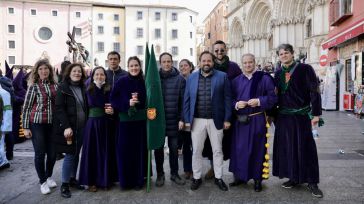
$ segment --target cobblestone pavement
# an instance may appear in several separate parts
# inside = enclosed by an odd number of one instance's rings
[[[130,204],[135,203],[202,203],[285,203],[364,203],[364,137],[361,133],[364,129],[364,121],[356,118],[348,112],[324,112],[325,126],[319,129],[319,138],[316,142],[318,148],[320,164],[320,187],[324,194],[324,198],[313,198],[304,185],[293,189],[281,189],[281,183],[285,181],[272,176],[263,183],[263,191],[259,193],[254,192],[252,180],[246,185],[230,188],[228,192],[222,192],[214,184],[212,180],[205,181],[197,191],[190,191],[190,181],[184,186],[178,186],[169,180],[169,170],[168,157],[165,157],[166,184],[160,188],[154,187],[155,175],[152,179],[151,193],[146,193],[145,188],[141,191],[122,191],[116,185],[107,191],[101,190],[95,193],[84,190],[73,190],[71,199],[65,199],[60,196],[60,187],[55,188],[50,195],[41,195],[33,162],[34,156],[32,145],[29,140],[21,144],[16,145],[14,158],[11,162],[11,168],[0,171],[0,203],[126,203]],[[53,179],[60,185],[60,175],[62,160],[56,162]],[[226,183],[232,182],[233,176],[228,170],[229,161],[224,161],[224,178]],[[204,163],[204,173],[209,169],[209,163],[206,159]],[[182,160],[180,160],[180,173],[182,173]],[[339,153],[340,148],[344,153]]]

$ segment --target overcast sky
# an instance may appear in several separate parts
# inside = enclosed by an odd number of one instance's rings
[[[186,7],[199,13],[198,20],[201,24],[205,18],[217,4],[220,0],[100,0],[100,1],[109,3],[113,3],[120,4],[120,2],[124,2],[126,4],[153,4],[172,5],[177,6]]]

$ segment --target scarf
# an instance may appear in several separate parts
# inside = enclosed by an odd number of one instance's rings
[[[215,59],[215,69],[217,69],[218,70],[226,73],[228,69],[229,63],[229,58],[228,56],[224,56],[222,60],[222,62],[220,65],[217,59]]]
[[[280,80],[279,85],[280,89],[280,93],[283,94],[287,91],[289,86],[291,75],[291,70],[295,67],[296,63],[294,61],[290,66],[286,67],[287,66],[282,65],[282,71],[280,75]]]

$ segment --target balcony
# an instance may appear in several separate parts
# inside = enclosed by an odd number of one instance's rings
[[[347,19],[351,17],[353,15],[352,12],[352,0],[333,0],[330,2],[329,13],[330,11],[329,16],[330,25],[333,26],[337,26]]]

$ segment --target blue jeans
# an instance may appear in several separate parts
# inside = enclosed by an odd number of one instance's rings
[[[55,146],[51,139],[52,128],[52,124],[43,124],[31,123],[30,128],[32,135],[32,143],[34,148],[35,154],[34,161],[36,170],[38,175],[39,181],[42,185],[48,178],[52,176],[54,164],[55,164],[56,160]],[[46,165],[45,167],[45,157],[47,154]]]
[[[76,145],[77,148],[75,153],[74,154],[68,153],[66,153],[64,159],[62,169],[62,183],[69,183],[71,178],[76,178],[77,171],[78,167],[80,150],[81,150],[83,139],[83,128],[77,131],[76,140],[77,140],[75,145]]]
[[[2,166],[8,163],[9,163],[6,157],[4,145],[5,145],[4,139],[5,141],[5,134],[2,133],[0,136],[0,166]]]

